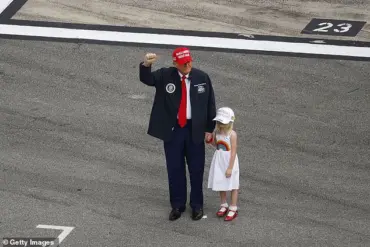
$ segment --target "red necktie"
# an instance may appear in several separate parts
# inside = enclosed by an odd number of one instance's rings
[[[187,105],[187,93],[185,81],[186,76],[182,76],[182,91],[181,96],[182,94],[180,105],[178,116],[178,122],[180,126],[180,127],[184,127],[186,125],[187,119],[187,109],[186,111]]]

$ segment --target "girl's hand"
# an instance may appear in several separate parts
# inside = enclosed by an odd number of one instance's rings
[[[208,139],[206,139],[206,143],[209,144],[213,144],[213,136],[212,136]]]
[[[205,135],[205,139],[206,143],[211,143],[213,140],[213,134],[211,133],[206,132]]]
[[[216,143],[215,140],[216,142],[215,138],[215,134],[213,133],[206,133],[206,143],[212,146],[216,147]],[[208,137],[207,139],[207,134],[209,134]]]
[[[225,174],[227,178],[231,177],[232,173],[232,169],[229,168],[227,169]]]

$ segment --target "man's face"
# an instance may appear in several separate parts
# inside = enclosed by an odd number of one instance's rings
[[[182,64],[174,63],[175,67],[183,74],[185,75],[189,74],[192,68],[192,62],[188,62],[184,64]]]

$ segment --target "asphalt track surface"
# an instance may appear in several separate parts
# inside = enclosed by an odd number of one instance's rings
[[[1,38],[0,43],[0,231],[4,237],[25,236],[56,237],[59,232],[35,228],[39,224],[74,226],[74,231],[63,241],[62,246],[349,246],[370,246],[370,161],[369,94],[370,63],[362,62],[204,52],[195,52],[195,66],[208,72],[213,81],[217,99],[217,107],[230,106],[236,111],[236,127],[239,137],[239,155],[241,166],[240,216],[232,223],[226,223],[214,216],[219,204],[218,195],[205,187],[205,211],[207,218],[197,222],[191,220],[189,211],[175,223],[167,220],[169,211],[167,179],[162,143],[146,134],[154,89],[144,85],[138,79],[138,65],[146,51],[158,52],[160,58],[155,68],[170,65],[170,50],[113,46],[9,40]],[[207,182],[209,164],[213,153],[212,148],[207,148],[207,166],[205,176]]]

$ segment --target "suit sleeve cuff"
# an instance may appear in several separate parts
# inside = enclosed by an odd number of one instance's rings
[[[206,132],[211,133],[214,131],[215,127],[215,123],[212,121],[213,122],[209,125],[208,126],[206,129]]]
[[[141,63],[140,61],[140,66],[144,68],[149,69],[151,68],[151,64],[149,67],[145,66],[143,60]]]

